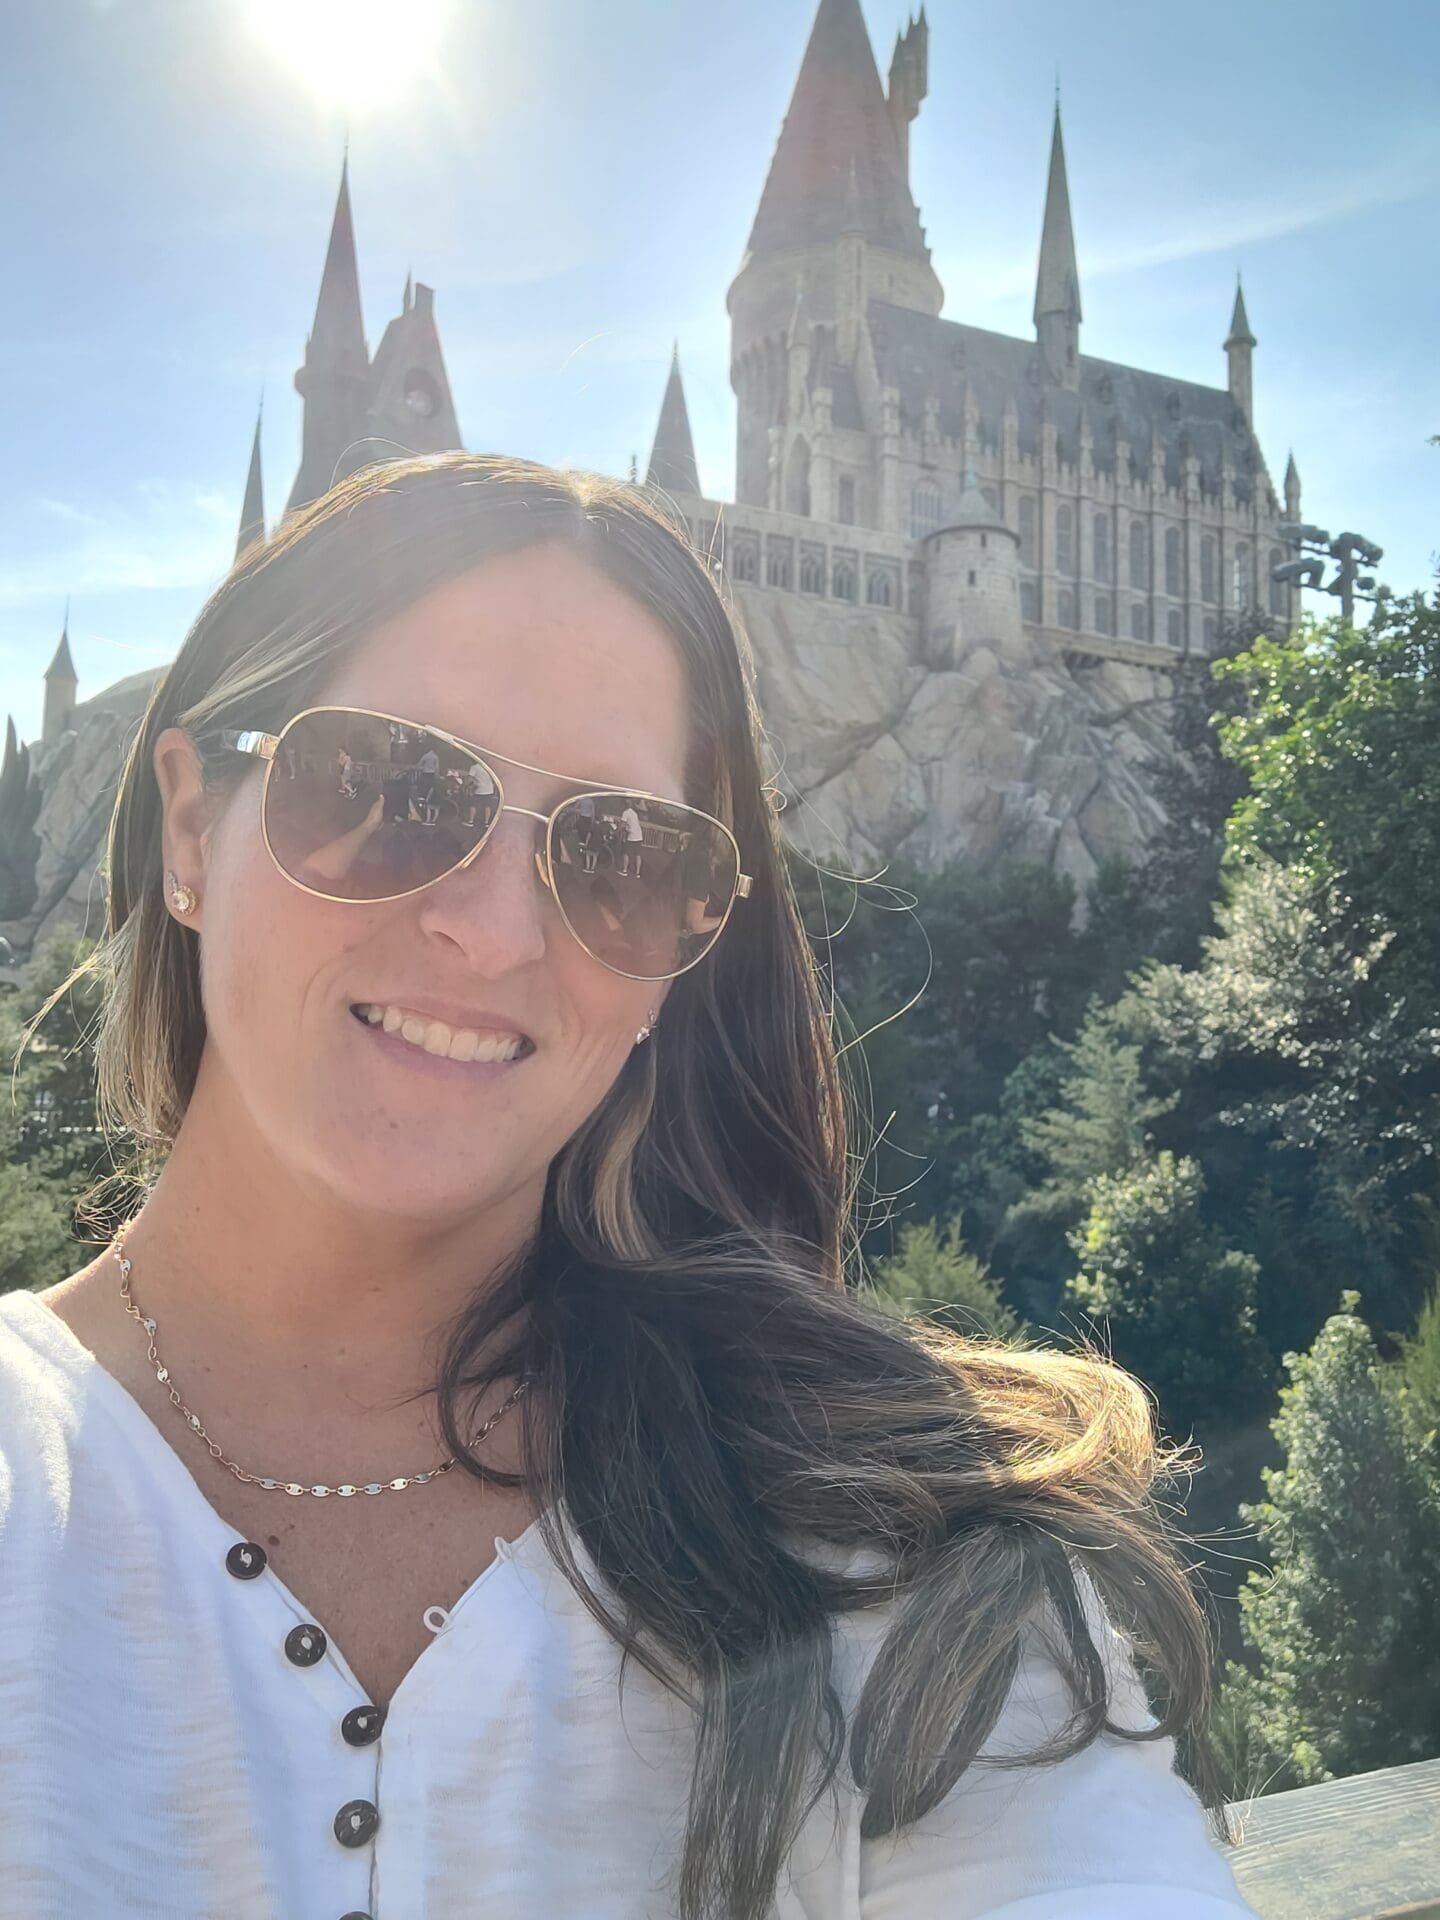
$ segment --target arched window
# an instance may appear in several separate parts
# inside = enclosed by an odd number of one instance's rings
[[[1112,579],[1110,547],[1110,523],[1108,514],[1098,513],[1094,517],[1093,532],[1094,575],[1097,580],[1109,583]]]
[[[1037,565],[1036,520],[1036,502],[1034,496],[1021,494],[1019,501],[1020,564],[1024,567],[1033,568]]]
[[[1167,636],[1168,644],[1177,649],[1181,647],[1183,643],[1182,615],[1178,608],[1170,608],[1167,614]]]
[[[838,481],[838,494],[837,517],[840,524],[855,524],[855,483],[853,477],[843,474]]]
[[[1143,602],[1137,601],[1132,604],[1130,614],[1131,637],[1138,641],[1148,641],[1150,636],[1149,631],[1148,606]]]
[[[1144,522],[1137,519],[1131,522],[1129,537],[1129,581],[1132,588],[1144,590],[1149,588],[1149,553],[1148,530]]]
[[[1203,627],[1204,644],[1207,650],[1213,651],[1217,643],[1217,623],[1215,617],[1208,617],[1204,620]]]
[[[1282,617],[1287,613],[1285,583],[1273,579],[1273,571],[1276,566],[1283,564],[1287,557],[1285,550],[1279,547],[1271,547],[1269,557],[1269,564],[1271,575],[1269,586],[1269,605],[1271,614]]]
[[[733,566],[733,576],[737,581],[747,583],[756,583],[758,576],[758,555],[755,547],[748,545],[736,545]]]
[[[1034,623],[1039,619],[1038,589],[1035,579],[1022,579],[1020,586],[1021,616],[1023,621]]]
[[[771,587],[789,590],[792,584],[792,563],[789,553],[781,549],[771,548],[766,554],[766,584]]]
[[[1095,629],[1103,635],[1114,636],[1114,613],[1112,596],[1102,593],[1095,596]]]
[[[837,561],[833,570],[832,583],[832,594],[835,598],[854,602],[857,597],[857,580],[855,568],[849,561]]]
[[[1057,623],[1060,627],[1069,629],[1075,627],[1075,595],[1073,589],[1066,587],[1058,589],[1057,602]]]
[[[911,498],[910,523],[910,538],[921,540],[940,526],[943,513],[943,503],[940,491],[934,484],[924,483],[914,488]]]
[[[1075,572],[1074,533],[1074,513],[1070,503],[1061,502],[1056,507],[1056,568],[1059,573],[1069,575]]]
[[[1217,545],[1214,535],[1207,533],[1202,535],[1200,546],[1200,597],[1205,603],[1214,604],[1217,599],[1218,568],[1217,563]]]
[[[867,576],[866,598],[868,604],[888,608],[894,604],[894,586],[891,574],[883,569],[872,569]]]
[[[784,498],[786,511],[798,515],[809,516],[811,509],[810,484],[810,454],[807,441],[802,437],[797,438],[791,447],[786,466]]]
[[[823,595],[825,588],[825,571],[823,557],[806,551],[802,556],[800,564],[800,591],[807,593]]]
[[[1236,608],[1248,608],[1253,600],[1250,561],[1250,549],[1248,543],[1239,542],[1234,549],[1232,566],[1233,588],[1233,603]]]
[[[1167,529],[1165,536],[1165,590],[1168,595],[1178,598],[1182,596],[1182,558],[1181,537],[1179,529],[1172,527]]]

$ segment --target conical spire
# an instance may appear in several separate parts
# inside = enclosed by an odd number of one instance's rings
[[[918,213],[908,187],[903,156],[858,0],[821,0],[748,243],[747,258],[835,239],[855,217],[869,242],[928,261]],[[856,210],[846,208],[853,163]]]
[[[670,492],[700,496],[701,490],[695,453],[679,365],[677,340],[672,351],[672,361],[646,477],[646,485]]]
[[[70,650],[68,630],[69,603],[67,599],[62,632],[52,661],[44,676],[47,681],[54,679],[67,680],[73,684],[78,680]]]
[[[307,361],[322,354],[342,371],[364,371],[369,361],[364,334],[349,183],[348,154],[342,165],[342,173],[315,315],[307,350]]]
[[[1240,277],[1237,272],[1237,287],[1229,334],[1224,344],[1227,351],[1235,346],[1254,347],[1257,343],[1249,324]]]
[[[266,533],[265,524],[261,454],[261,428],[263,413],[263,403],[257,415],[235,555],[238,561],[251,546],[263,542]]]
[[[1033,318],[1037,326],[1045,315],[1061,315],[1079,324],[1082,314],[1059,103],[1055,109],[1040,258]]]
[[[981,488],[975,468],[971,464],[965,471],[962,482],[962,490],[953,514],[948,517],[945,524],[950,527],[1010,531],[1003,519],[991,505]]]

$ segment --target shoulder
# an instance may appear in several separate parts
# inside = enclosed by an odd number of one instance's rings
[[[84,1407],[87,1364],[94,1365],[76,1337],[40,1298],[26,1291],[0,1293],[0,1535],[9,1549],[15,1545],[17,1530],[45,1522],[64,1509],[71,1476],[71,1462]]]
[[[895,1834],[858,1839],[864,1795],[850,1782],[855,1912],[861,1915],[900,1912],[958,1920],[1001,1914],[1019,1920],[1144,1920],[1229,1920],[1250,1913],[1198,1795],[1178,1771],[1173,1737],[1131,1739],[1103,1730],[1083,1750],[1059,1761],[1028,1763],[1025,1759],[1072,1730],[1073,1703],[1060,1656],[1065,1634],[1058,1612],[1047,1602],[1044,1616],[1022,1634],[1019,1664],[998,1719],[974,1761],[935,1808]],[[1085,1621],[1106,1671],[1110,1722],[1134,1735],[1157,1728],[1128,1638],[1112,1619],[1089,1573],[1072,1559]],[[882,1643],[899,1624],[899,1599],[836,1619],[835,1680],[849,1719]],[[848,1571],[873,1571],[868,1559],[853,1555]]]

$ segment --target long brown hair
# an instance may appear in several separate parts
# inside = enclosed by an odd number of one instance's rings
[[[1207,1733],[1211,1683],[1210,1628],[1154,1494],[1186,1461],[1157,1440],[1146,1390],[1096,1351],[1033,1350],[895,1322],[856,1298],[855,1170],[825,984],[798,916],[764,776],[751,661],[733,610],[706,560],[643,491],[601,477],[458,453],[370,468],[345,481],[244,557],[205,607],[154,695],[128,755],[109,833],[107,934],[91,959],[110,987],[98,1043],[102,1113],[140,1145],[162,1153],[181,1125],[205,1040],[196,941],[162,902],[161,807],[151,751],[165,727],[278,726],[317,698],[339,657],[388,616],[491,554],[563,541],[660,618],[684,660],[693,726],[687,797],[730,823],[755,884],[744,913],[701,964],[675,982],[653,1043],[635,1050],[609,1095],[554,1161],[534,1242],[478,1291],[452,1327],[435,1386],[446,1442],[469,1472],[538,1494],[543,1541],[607,1633],[695,1709],[696,1756],[677,1898],[682,1919],[762,1920],[797,1829],[846,1757],[864,1799],[863,1836],[892,1834],[940,1802],[983,1747],[1012,1686],[1026,1630],[1054,1605],[1075,1713],[1055,1741],[1012,1765],[1063,1759],[1108,1730],[1138,1740],[1174,1735],[1220,1839],[1231,1839]],[[1118,1611],[1164,1705],[1156,1726],[1139,1732],[1116,1726],[1077,1571]],[[469,1452],[467,1412],[484,1392],[524,1370],[535,1380],[521,1407],[521,1472],[500,1474]],[[848,1726],[832,1678],[831,1616],[886,1602],[896,1609]],[[879,1551],[884,1573],[841,1573],[801,1543]],[[592,1588],[561,1523],[562,1511],[620,1608]],[[227,758],[206,769],[218,792],[258,771]]]

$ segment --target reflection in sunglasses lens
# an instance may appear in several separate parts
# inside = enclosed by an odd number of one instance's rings
[[[738,866],[733,840],[715,823],[687,807],[623,792],[583,795],[567,805],[556,818],[551,841],[551,865],[560,906],[576,937],[595,957],[619,971],[647,978],[665,978],[693,964],[710,947],[723,925],[734,897]]]
[[[499,805],[498,784],[490,769],[474,756],[426,730],[379,716],[335,710],[316,712],[292,724],[281,739],[266,786],[265,826],[276,859],[298,882],[333,897],[356,901],[381,899],[422,887],[454,867],[488,832]]]

